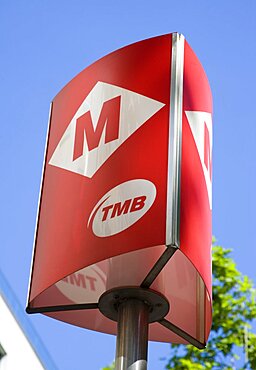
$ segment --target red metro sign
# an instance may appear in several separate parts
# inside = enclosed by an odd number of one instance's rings
[[[109,54],[85,69],[64,87],[52,102],[46,151],[27,311],[31,313],[40,312],[55,318],[83,327],[110,333],[116,333],[116,324],[102,314],[99,309],[99,300],[103,293],[114,288],[126,286],[150,289],[163,295],[169,302],[169,310],[165,317],[150,325],[149,339],[177,343],[192,343],[201,349],[206,344],[211,324],[211,235],[212,179],[212,100],[209,85],[201,64],[183,36],[175,33],[148,39],[128,46]]]

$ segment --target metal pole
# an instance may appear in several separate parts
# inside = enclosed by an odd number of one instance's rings
[[[118,308],[118,321],[117,323],[118,327],[117,332],[116,351],[115,370],[147,370],[147,354],[148,344],[149,306],[141,300],[132,298],[130,298],[120,304]]]

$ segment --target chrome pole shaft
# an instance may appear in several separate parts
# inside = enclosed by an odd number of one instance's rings
[[[116,351],[115,370],[147,370],[148,336],[148,326],[149,306],[140,300],[131,298],[120,304],[118,308],[118,320],[117,324],[118,326],[116,346]]]

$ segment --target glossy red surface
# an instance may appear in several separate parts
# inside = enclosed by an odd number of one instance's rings
[[[172,35],[164,35],[130,45],[105,56],[87,68],[66,85],[54,99],[51,118],[35,244],[35,250],[29,299],[29,308],[88,303],[97,303],[101,294],[111,288],[130,285],[138,287],[165,249],[166,235],[167,184],[168,160]],[[151,287],[164,295],[170,303],[171,309],[165,318],[202,343],[208,339],[211,323],[211,213],[209,189],[206,185],[205,171],[211,172],[210,133],[204,130],[204,163],[200,158],[198,146],[188,120],[187,112],[198,112],[211,118],[212,100],[208,81],[200,63],[189,45],[185,42],[182,133],[180,220],[180,248],[163,269]],[[99,81],[103,92],[110,87],[114,91],[122,90],[122,94],[131,94],[135,107],[137,99],[146,98],[160,106],[113,151],[111,147],[119,133],[118,119],[122,120],[122,99],[117,101],[113,95],[106,103],[103,113],[96,117],[86,110],[76,122],[82,122],[82,131],[72,132],[71,122],[91,92],[96,90]],[[102,138],[112,151],[105,161],[100,162],[100,153],[96,158],[100,164],[90,176],[65,169],[65,157],[63,168],[49,164],[58,146],[65,145],[64,141],[74,135],[72,161],[79,160],[85,150],[84,143],[86,135],[92,135],[88,142],[88,153],[100,146]],[[97,309],[49,313],[47,315],[82,327],[114,334],[116,330],[116,324],[103,316]],[[150,324],[149,339],[177,343],[187,342],[158,323]],[[110,107],[118,107],[119,113],[110,115],[113,121],[104,121]],[[119,227],[112,227],[114,217],[121,221]],[[98,229],[95,222],[99,219],[104,225]],[[131,189],[127,200],[123,189]],[[209,123],[202,120],[203,128],[209,128]],[[147,193],[139,193],[143,186],[147,188]],[[129,118],[135,119],[131,112]],[[142,105],[140,114],[144,114]],[[125,123],[129,130],[129,122]]]

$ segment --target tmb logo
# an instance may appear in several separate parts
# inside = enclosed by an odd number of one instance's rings
[[[204,175],[207,189],[210,209],[212,209],[212,118],[210,113],[198,111],[185,111],[186,115],[193,135],[198,152],[203,170]]]
[[[49,164],[80,174],[87,177],[91,178],[110,156],[121,145],[140,127],[165,105],[160,102],[123,88],[102,82],[97,82],[89,94],[82,103],[73,117],[50,159]]]
[[[61,292],[65,296],[70,300],[75,303],[90,303],[98,301],[98,297],[106,290],[106,276],[104,272],[95,264],[85,268],[66,277],[55,284],[55,285]]]
[[[91,227],[94,234],[99,237],[105,237],[114,235],[130,227],[146,214],[154,202],[156,195],[156,189],[154,184],[148,180],[140,179],[135,179],[122,183],[109,191],[97,203],[92,211],[88,221],[88,227]]]
[[[140,210],[145,207],[146,196],[142,195],[144,196],[139,196],[125,200],[123,203],[121,202],[114,203],[107,206],[102,209],[103,216],[102,217],[102,221],[104,221],[110,218],[112,218],[120,216],[123,214],[128,214],[126,213],[134,212]]]

